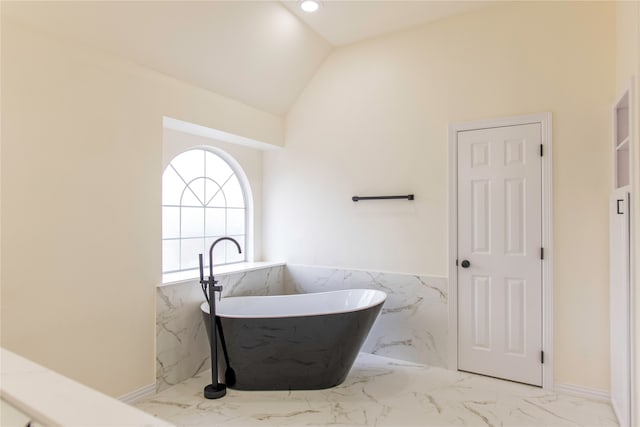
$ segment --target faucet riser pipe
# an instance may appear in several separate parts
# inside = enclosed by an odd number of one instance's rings
[[[212,375],[212,384],[206,386],[204,390],[204,396],[208,399],[217,399],[223,397],[226,393],[226,385],[218,383],[217,340],[217,332],[215,326],[215,318],[216,314],[215,307],[215,280],[213,276],[210,276],[208,280],[209,286],[209,304],[210,314],[209,318],[210,340],[211,367]]]

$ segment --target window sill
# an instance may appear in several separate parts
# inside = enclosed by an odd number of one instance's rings
[[[245,272],[267,268],[281,266],[285,265],[285,262],[241,262],[243,263],[238,263],[214,267],[213,272],[214,276],[225,275],[234,273]],[[162,281],[157,287],[169,286],[182,283],[194,281],[199,279],[199,270],[197,269],[179,272],[163,274]],[[208,277],[208,269],[205,273]]]

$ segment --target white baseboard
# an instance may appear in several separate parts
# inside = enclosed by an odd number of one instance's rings
[[[560,384],[556,383],[554,389],[555,391],[574,395],[581,397],[597,400],[610,402],[610,394],[607,390],[596,389],[578,385],[568,384]]]
[[[153,383],[134,391],[119,397],[118,400],[128,404],[132,404],[145,398],[154,395],[156,392],[156,385],[157,384]]]

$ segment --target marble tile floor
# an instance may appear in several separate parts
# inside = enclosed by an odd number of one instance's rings
[[[344,383],[332,389],[312,391],[244,391],[228,390],[228,395],[219,400],[205,400],[202,395],[203,387],[210,382],[210,371],[204,372],[136,404],[137,408],[180,426],[436,426],[470,425],[475,426],[618,426],[610,403],[542,390],[538,388],[476,375],[410,363],[368,354],[361,353]]]

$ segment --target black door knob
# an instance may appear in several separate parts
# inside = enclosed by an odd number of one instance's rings
[[[464,268],[466,268],[470,267],[470,262],[468,260],[464,260],[461,262],[461,266]]]

